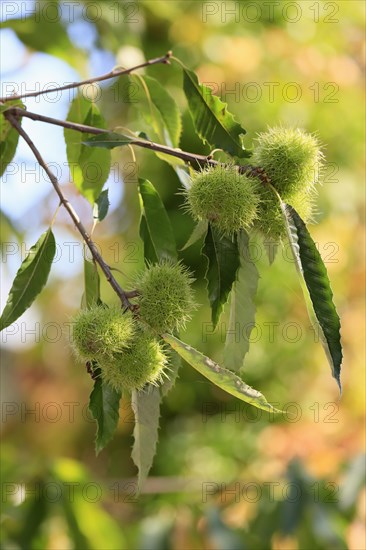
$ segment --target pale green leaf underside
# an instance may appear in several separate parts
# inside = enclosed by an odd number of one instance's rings
[[[161,116],[168,133],[170,140],[170,145],[178,148],[180,135],[182,130],[182,125],[180,112],[176,103],[172,96],[167,91],[156,79],[145,75],[142,77],[147,85],[150,96],[152,102],[158,110]]]
[[[111,156],[110,151],[102,148],[91,148],[86,146],[84,142],[88,142],[88,134],[82,134],[79,132],[65,128],[64,133],[68,163],[69,163],[71,175],[76,187],[85,198],[93,205],[98,198],[110,172],[111,162]],[[105,129],[105,122],[96,105],[81,94],[79,94],[72,102],[67,118],[68,121],[79,123],[98,128]]]
[[[2,330],[10,325],[18,319],[31,305],[46,284],[56,249],[56,243],[51,228],[41,236],[35,245],[31,248],[29,253],[21,265],[15,277],[4,309],[0,319],[0,330]]]
[[[145,390],[141,391],[133,390],[131,404],[135,416],[134,443],[132,453],[132,458],[138,469],[138,487],[140,492],[151,468],[156,451],[156,447],[158,439],[158,434],[161,396],[159,388],[151,385]]]
[[[231,293],[230,316],[224,351],[224,366],[235,371],[240,371],[243,367],[244,358],[249,349],[250,333],[255,324],[255,318],[256,308],[254,300],[256,295],[258,285],[259,275],[258,271],[253,261],[251,261],[248,247],[249,243],[249,238],[247,232],[241,231],[238,236],[238,243],[240,254],[240,266],[237,272],[237,277]]]
[[[181,249],[181,251],[185,250],[194,244],[204,236],[206,236],[208,228],[208,224],[207,220],[200,220],[196,225],[192,233],[186,243]]]
[[[195,349],[169,334],[163,334],[162,337],[183,359],[209,380],[226,392],[258,408],[272,412],[280,412],[271,405],[261,393],[249,386],[240,378],[234,373],[226,369],[221,367],[216,363]]]

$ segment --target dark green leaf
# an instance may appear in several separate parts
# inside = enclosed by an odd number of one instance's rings
[[[84,139],[82,142],[85,146],[92,147],[111,149],[117,147],[123,146],[131,143],[137,139],[132,138],[118,133],[110,132],[93,136],[88,139]]]
[[[161,116],[168,133],[170,140],[170,145],[173,147],[178,147],[180,135],[182,130],[181,116],[177,105],[174,99],[160,83],[155,79],[148,76],[143,76],[149,92],[151,100],[160,113]]]
[[[140,222],[139,235],[143,242],[144,250],[144,259],[147,264],[156,263],[158,262],[158,260],[150,235],[147,224],[145,215],[142,214]]]
[[[81,133],[65,128],[64,133],[67,151],[67,156],[72,178],[77,188],[84,197],[93,205],[99,197],[104,184],[108,177],[110,171],[111,161],[111,155],[109,151],[99,148],[95,149],[85,146],[84,141],[88,141],[88,133],[84,137]],[[72,102],[68,115],[67,120],[76,123],[80,123],[99,128],[105,128],[105,122],[96,105],[87,99],[80,93]]]
[[[2,111],[0,115],[0,177],[3,175],[8,165],[12,160],[15,154],[19,138],[19,133],[4,116],[3,112],[15,106],[24,108],[23,103],[19,100],[11,100],[2,106]],[[19,122],[21,123],[21,118]]]
[[[251,331],[255,324],[255,316],[256,308],[254,300],[256,295],[258,283],[259,275],[258,271],[254,263],[250,258],[249,249],[249,238],[247,232],[241,231],[238,237],[238,242],[240,254],[240,266],[237,272],[237,277],[232,290],[231,297],[230,316],[229,327],[227,332],[224,353],[224,366],[232,370],[237,371],[242,369],[245,356],[249,349],[249,339]]]
[[[121,396],[121,392],[115,390],[108,384],[103,381],[100,375],[100,371],[97,370],[95,374],[98,376],[94,383],[94,387],[90,395],[89,408],[93,416],[97,423],[96,446],[96,453],[98,454],[108,443],[112,439],[118,424],[119,418],[119,404]]]
[[[144,214],[146,221],[146,227],[157,258],[158,260],[167,259],[176,260],[177,256],[175,239],[170,221],[162,201],[158,193],[150,181],[139,178],[139,191],[144,210]]]
[[[226,392],[258,408],[273,412],[280,412],[271,405],[267,401],[261,393],[249,386],[240,378],[232,372],[226,369],[221,367],[216,363],[195,349],[181,341],[172,335],[163,333],[162,337],[183,359],[209,380]]]
[[[100,280],[96,264],[92,262],[85,259],[84,262],[84,291],[82,303],[83,307],[88,309],[99,302],[100,298]]]
[[[191,235],[186,243],[181,249],[182,251],[188,248],[204,236],[206,236],[208,228],[208,224],[207,220],[201,220],[201,221],[197,223]]]
[[[147,389],[143,391],[133,391],[131,404],[135,417],[134,440],[134,444],[132,452],[132,458],[138,469],[138,486],[140,491],[152,465],[158,439],[158,434],[161,398],[159,388],[154,386],[149,385]]]
[[[249,157],[251,154],[243,148],[241,138],[246,132],[235,120],[232,114],[227,111],[227,104],[221,101],[218,97],[213,95],[211,89],[204,85],[199,84],[196,74],[186,68],[183,68],[184,78],[183,85],[189,108],[196,131],[203,141],[213,147],[222,149],[226,152],[234,156],[241,157]]]
[[[333,376],[336,380],[341,391],[340,375],[342,360],[342,349],[340,335],[340,320],[333,302],[333,295],[325,266],[317,248],[304,223],[294,208],[281,202],[282,210],[291,246],[298,271],[302,276],[306,286],[302,285],[306,298],[310,297],[312,309],[307,299],[307,304],[310,318],[314,325],[319,331],[323,346],[330,364]]]
[[[208,294],[212,312],[212,322],[215,328],[218,322],[224,306],[236,277],[236,274],[240,264],[239,255],[236,237],[230,238],[220,235],[218,231],[209,226],[202,252],[207,257],[208,265],[206,275]]]
[[[107,189],[103,191],[102,191],[96,201],[94,205],[93,211],[93,215],[94,219],[96,219],[100,222],[105,218],[108,212],[109,206],[110,204],[108,196],[108,189]]]
[[[44,232],[35,245],[30,249],[29,253],[21,265],[14,280],[4,309],[0,319],[0,331],[7,327],[19,318],[31,305],[46,284],[56,249],[56,243],[51,228]]]

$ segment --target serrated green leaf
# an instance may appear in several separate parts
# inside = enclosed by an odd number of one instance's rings
[[[191,235],[186,243],[180,250],[182,251],[190,247],[191,246],[204,236],[206,236],[208,229],[208,224],[207,220],[200,220],[196,225]]]
[[[108,194],[108,189],[107,189],[103,191],[102,191],[94,204],[93,211],[93,218],[99,221],[100,222],[105,218],[108,212],[109,206],[110,204]]]
[[[139,178],[139,191],[144,210],[143,212],[146,222],[146,227],[143,227],[142,233],[147,230],[158,261],[166,259],[177,260],[177,255],[175,239],[172,227],[164,205],[158,193],[150,181]]]
[[[160,387],[161,396],[165,397],[170,391],[174,386],[178,377],[179,370],[182,365],[182,360],[180,356],[171,348],[168,355],[169,359],[168,364],[169,365],[168,378],[164,379],[163,383]]]
[[[86,146],[91,147],[110,149],[117,147],[123,146],[132,143],[135,139],[122,134],[111,132],[96,135],[88,139],[83,139],[82,144]]]
[[[68,161],[72,178],[77,188],[80,192],[92,205],[96,202],[107,179],[110,171],[111,163],[111,155],[109,151],[102,148],[95,148],[87,147],[84,142],[88,142],[88,134],[83,135],[79,132],[65,128],[64,133],[66,145]],[[68,121],[79,123],[103,129],[105,128],[105,124],[104,120],[95,104],[87,99],[80,93],[72,102],[67,118]]]
[[[1,105],[0,122],[0,177],[3,175],[7,167],[14,157],[19,139],[19,134],[18,132],[3,115],[4,111],[14,107],[24,107],[23,103],[19,100],[9,100],[5,105]],[[21,125],[22,119],[20,118],[19,122]]]
[[[82,307],[87,309],[98,303],[100,300],[100,280],[96,264],[92,262],[85,259],[84,262],[84,290],[82,302]]]
[[[107,383],[103,381],[99,371],[97,370],[94,375],[98,376],[94,383],[94,387],[91,393],[89,403],[89,408],[93,416],[97,423],[97,431],[95,443],[96,445],[96,455],[108,444],[108,442],[112,439],[118,424],[119,418],[119,404],[121,397],[121,392],[114,389]]]
[[[251,261],[249,251],[249,239],[248,235],[245,231],[241,231],[238,236],[238,243],[240,254],[240,266],[237,272],[237,277],[232,289],[231,295],[230,316],[229,325],[226,337],[224,353],[224,366],[235,371],[240,371],[243,367],[244,358],[249,349],[249,340],[251,331],[255,324],[255,316],[256,308],[254,300],[256,295],[258,285],[259,273],[253,261]]]
[[[0,330],[2,330],[17,320],[31,305],[46,284],[56,249],[56,243],[50,227],[46,232],[42,234],[36,244],[32,246],[27,256],[21,265],[15,277],[4,309],[0,319]]]
[[[235,120],[232,114],[227,111],[227,104],[221,101],[218,97],[213,95],[211,89],[204,85],[200,84],[195,73],[183,67],[183,87],[196,131],[204,143],[208,143],[211,147],[223,149],[226,152],[234,156],[241,157],[247,157],[251,155],[248,151],[244,149],[241,142],[241,138],[246,132]]]
[[[142,77],[147,85],[151,100],[160,113],[170,139],[169,139],[171,147],[178,147],[180,135],[182,130],[181,114],[175,101],[171,95],[167,91],[156,79],[145,75]]]
[[[301,276],[301,280],[305,282],[302,286],[306,300],[310,319],[314,325],[314,328],[319,330],[319,334],[334,377],[341,391],[340,374],[343,355],[340,334],[340,320],[333,301],[333,296],[327,271],[319,252],[304,223],[294,208],[282,202],[281,206],[288,235],[297,268]]]
[[[160,411],[160,404],[161,398],[159,388],[154,386],[149,385],[147,389],[143,391],[133,390],[131,404],[135,416],[134,443],[132,453],[132,458],[138,469],[138,487],[140,492],[145,480],[151,468],[156,451],[156,447],[158,439],[158,434]]]
[[[259,392],[248,385],[234,373],[226,369],[221,367],[216,363],[192,347],[186,344],[170,334],[163,334],[162,337],[183,359],[209,380],[226,392],[258,408],[272,412],[281,412],[268,403],[264,396]]]
[[[208,261],[208,265],[205,277],[207,281],[207,287],[209,300],[212,312],[212,321],[214,328],[216,327],[223,309],[226,303],[233,284],[240,264],[239,255],[236,237],[230,238],[220,235],[217,230],[209,226],[202,250]]]

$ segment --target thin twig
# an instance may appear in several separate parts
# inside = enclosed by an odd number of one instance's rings
[[[178,158],[193,165],[197,164],[200,166],[226,166],[226,164],[213,159],[212,154],[208,155],[204,155],[196,154],[184,151],[150,141],[136,138],[131,140],[130,145],[135,145],[139,147],[163,153]],[[84,133],[96,135],[107,134],[111,133],[111,130],[98,128],[82,124],[58,119],[27,111],[18,107],[13,107],[5,112],[19,117],[22,116],[33,120],[47,123]],[[268,183],[269,179],[264,170],[259,167],[248,164],[246,165],[236,165],[239,173],[258,178],[264,184]]]
[[[215,160],[211,156],[196,154],[184,151],[150,141],[136,138],[131,140],[130,145],[135,145],[139,147],[144,148],[179,158],[185,162],[202,166],[207,165],[216,166],[225,164]],[[83,133],[93,134],[94,135],[109,134],[112,130],[98,128],[82,124],[58,119],[27,111],[18,107],[14,107],[5,111],[17,117],[25,117],[37,121],[43,122],[73,130]],[[247,173],[251,175],[253,167],[249,165],[238,165],[238,168],[241,173]],[[261,174],[256,174],[259,178]]]
[[[89,235],[77,214],[68,200],[64,195],[60,187],[56,177],[49,168],[35,145],[31,139],[21,126],[15,117],[7,110],[4,115],[18,132],[20,136],[24,139],[32,151],[40,166],[43,168],[51,182],[59,198],[61,203],[67,211],[91,252],[94,260],[100,267],[109,283],[120,299],[124,307],[132,310],[134,307],[129,301],[128,297],[132,297],[131,293],[126,293],[120,286],[112,274],[110,267],[106,264]]]
[[[115,69],[103,75],[78,82],[74,82],[63,86],[32,92],[4,97],[0,98],[0,102],[3,102],[30,97],[36,97],[43,94],[62,91],[79,87],[84,85],[102,81],[130,73],[139,69],[160,63],[169,65],[172,52],[169,51],[162,57],[152,59],[128,69]]]

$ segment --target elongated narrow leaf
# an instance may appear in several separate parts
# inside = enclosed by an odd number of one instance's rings
[[[158,193],[150,181],[143,179],[139,179],[139,191],[143,206],[146,223],[146,227],[149,237],[154,248],[155,253],[158,260],[167,259],[177,260],[177,256],[176,245],[172,227],[163,203]]]
[[[100,194],[104,184],[108,177],[111,165],[111,155],[109,151],[100,148],[94,149],[85,146],[84,141],[88,142],[88,134],[82,134],[73,130],[65,129],[64,133],[67,151],[67,156],[72,178],[77,188],[84,197],[93,205],[98,198]],[[104,129],[105,127],[105,122],[96,105],[87,99],[80,93],[72,102],[68,115],[67,120],[72,122],[81,123],[86,125]]]
[[[208,265],[206,275],[208,294],[212,312],[212,322],[215,328],[218,322],[224,306],[227,301],[231,289],[236,277],[236,273],[240,265],[238,248],[236,237],[230,238],[220,235],[218,231],[209,226],[203,248],[202,253],[207,257]]]
[[[93,136],[88,139],[84,139],[82,142],[83,145],[90,147],[96,147],[100,148],[111,149],[129,144],[136,140],[132,138],[118,133],[110,132]]]
[[[56,249],[56,244],[51,228],[44,232],[35,245],[30,249],[29,253],[21,265],[17,273],[8,296],[7,302],[0,319],[0,330],[2,330],[17,320],[31,305],[46,284]]]
[[[2,176],[10,162],[11,162],[15,154],[19,138],[19,133],[4,116],[3,112],[13,107],[24,107],[23,103],[19,100],[11,100],[1,106],[2,108],[0,116],[0,177]],[[19,122],[21,123],[21,117]]]
[[[50,511],[50,508],[48,500],[46,496],[46,482],[38,479],[36,482],[38,491],[40,493],[28,496],[27,509],[23,512],[21,529],[16,539],[20,549],[34,548],[34,542],[39,535],[43,524],[47,522],[47,516]]]
[[[93,208],[93,217],[94,219],[99,221],[100,222],[105,218],[108,212],[109,206],[110,204],[108,196],[108,189],[102,191],[96,201]]]
[[[208,87],[199,83],[198,79],[195,73],[185,68],[183,70],[184,77],[183,82],[183,86],[186,97],[195,128],[201,139],[212,147],[219,148],[234,156],[241,157],[247,157],[252,155],[242,147],[241,136],[247,132],[235,120],[232,114],[227,111],[227,104],[223,102],[216,96],[212,95],[212,90]]]
[[[323,346],[330,364],[333,376],[336,380],[341,391],[340,375],[342,360],[342,350],[340,334],[340,320],[333,301],[333,295],[325,266],[317,248],[304,223],[294,208],[284,203],[280,203],[282,210],[292,250],[298,270],[306,284],[302,286],[304,291],[310,319],[319,331]],[[312,308],[309,302],[308,297],[310,297]]]
[[[195,349],[169,334],[163,334],[162,337],[183,359],[209,380],[226,392],[258,408],[273,412],[280,412],[271,405],[260,392],[247,385],[244,381],[231,371],[221,367],[216,363]]]
[[[85,259],[84,262],[84,292],[82,302],[82,307],[87,309],[98,303],[100,299],[100,280],[96,264],[92,262]]]
[[[69,530],[69,534],[72,544],[66,547],[81,550],[86,550],[127,548],[127,543],[119,523],[113,519],[104,506],[109,495],[113,497],[115,501],[123,500],[123,483],[118,482],[103,486],[95,482],[95,478],[83,467],[81,462],[63,458],[53,462],[51,472],[52,478],[57,482],[57,487],[68,488],[59,492],[61,497],[59,505],[63,506]],[[93,497],[91,492],[86,496],[87,487],[92,485],[94,492]],[[65,546],[56,544],[57,548],[65,548]],[[129,497],[135,496],[130,492]]]
[[[167,91],[156,79],[148,76],[142,76],[148,88],[151,100],[160,113],[168,134],[171,146],[178,147],[180,135],[182,130],[182,125],[180,112],[176,103],[172,96]]]
[[[96,370],[95,374],[98,376],[94,383],[94,387],[90,395],[89,408],[93,416],[97,423],[96,446],[96,453],[98,454],[107,444],[112,438],[117,427],[119,418],[119,404],[121,397],[121,392],[117,391],[108,384],[103,381],[100,375],[100,371]]]
[[[206,236],[208,229],[208,224],[207,220],[200,220],[202,221],[198,222],[188,240],[181,250],[183,251],[191,246],[204,236]]]
[[[74,501],[75,497],[73,492],[73,497],[72,501],[69,496],[63,491],[61,502],[63,508],[64,514],[68,528],[70,538],[75,548],[81,548],[84,550],[91,550],[92,548],[88,539],[86,535],[82,531],[79,526],[78,519],[75,513],[76,504]],[[75,499],[78,500],[78,495]]]
[[[147,264],[153,264],[158,262],[158,258],[155,251],[154,246],[152,242],[147,224],[145,215],[142,214],[140,222],[139,234],[141,239],[143,243],[144,251],[144,259]]]
[[[138,486],[140,491],[145,480],[151,468],[156,451],[156,447],[158,439],[158,434],[160,410],[160,402],[161,398],[159,388],[150,385],[145,391],[133,391],[131,404],[135,416],[134,443],[132,453],[132,458],[138,469]]]
[[[256,308],[254,300],[256,295],[258,283],[259,275],[258,271],[254,263],[250,258],[249,249],[249,238],[247,232],[241,231],[238,237],[238,242],[240,254],[240,266],[237,273],[237,277],[233,287],[231,295],[230,318],[226,339],[224,353],[224,366],[235,371],[240,371],[243,367],[244,358],[249,349],[249,340],[251,331],[255,324],[255,316]]]
[[[163,397],[167,395],[174,386],[178,377],[179,370],[182,365],[182,359],[179,354],[178,354],[171,348],[168,355],[169,361],[169,367],[168,378],[164,379],[163,383],[160,387],[160,392]]]

